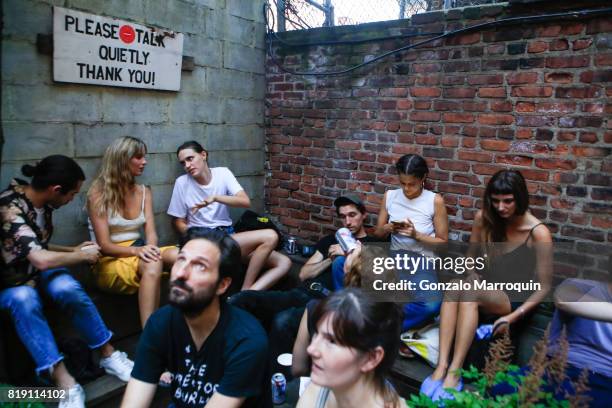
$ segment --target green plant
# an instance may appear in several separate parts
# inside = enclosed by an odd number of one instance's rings
[[[529,362],[530,370],[522,375],[519,367],[509,363],[512,353],[512,344],[507,334],[491,344],[484,368],[480,371],[472,366],[468,369],[460,371],[462,378],[471,382],[470,387],[459,392],[452,390],[454,400],[445,400],[441,403],[448,408],[468,407],[473,408],[545,407],[560,408],[575,408],[588,407],[589,396],[584,395],[587,390],[587,371],[583,371],[580,377],[576,382],[572,382],[572,387],[576,392],[572,395],[564,394],[563,399],[556,398],[555,393],[559,394],[562,390],[561,384],[568,380],[565,373],[567,366],[567,355],[569,347],[564,331],[560,337],[558,347],[554,353],[548,353],[548,330],[545,335],[534,347],[534,352]],[[411,396],[407,406],[419,408],[433,408],[441,405],[439,401],[435,402],[423,394]],[[511,393],[493,396],[489,391],[492,387],[504,383],[509,384],[515,391]]]

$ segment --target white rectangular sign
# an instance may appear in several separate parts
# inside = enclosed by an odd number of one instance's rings
[[[54,7],[54,28],[53,75],[55,81],[66,82],[178,91],[180,87],[183,43],[183,34],[166,31],[162,29],[144,26],[121,20],[94,15],[59,7]]]

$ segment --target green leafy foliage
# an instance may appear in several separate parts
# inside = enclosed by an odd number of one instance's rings
[[[554,391],[562,381],[566,381],[565,370],[567,362],[567,347],[564,333],[562,333],[560,350],[550,356],[547,354],[548,344],[548,333],[534,346],[534,353],[529,364],[532,370],[522,375],[519,367],[508,362],[512,354],[510,340],[505,335],[491,345],[484,369],[481,371],[474,367],[460,370],[460,375],[469,385],[461,391],[449,389],[454,398],[434,402],[424,394],[414,395],[406,402],[409,407],[422,408],[431,408],[443,406],[449,408],[508,408],[515,407],[544,408],[576,408],[588,406],[588,398],[583,394],[589,389],[586,385],[586,376],[582,375],[578,381],[572,383],[574,389],[578,391],[573,396],[566,395],[564,399],[556,399]],[[502,395],[492,395],[488,390],[499,384],[507,384],[513,387],[514,392]],[[547,379],[554,379],[553,384],[549,384]]]

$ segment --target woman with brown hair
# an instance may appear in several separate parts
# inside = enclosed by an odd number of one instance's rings
[[[401,311],[395,304],[388,302],[375,302],[359,289],[349,288],[333,294],[320,302],[314,310],[312,318],[316,328],[314,335],[307,351],[312,360],[311,382],[297,404],[298,408],[312,407],[319,408],[342,407],[398,407],[405,404],[386,378],[397,354],[401,320]]]
[[[529,196],[526,183],[521,173],[514,170],[500,170],[489,180],[484,193],[482,210],[476,214],[470,239],[470,243],[485,243],[493,250],[489,257],[489,268],[483,276],[472,275],[468,279],[498,283],[517,281],[517,273],[536,278],[541,285],[541,289],[527,293],[517,294],[509,291],[495,290],[463,291],[452,299],[446,298],[442,305],[440,315],[439,359],[436,369],[422,384],[421,391],[435,400],[453,398],[445,389],[461,390],[463,386],[458,370],[462,367],[475,334],[480,314],[497,317],[492,327],[499,332],[507,330],[509,326],[533,311],[544,298],[549,289],[552,276],[552,239],[549,229],[529,211]],[[526,300],[522,302],[512,301],[520,298]],[[453,343],[452,361],[449,360]]]

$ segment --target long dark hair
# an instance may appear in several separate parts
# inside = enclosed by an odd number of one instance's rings
[[[398,174],[402,174],[411,175],[417,178],[422,179],[427,175],[429,171],[427,163],[424,158],[419,155],[415,154],[406,154],[399,158],[395,166]]]
[[[41,191],[50,186],[60,185],[62,194],[66,194],[76,188],[79,182],[85,180],[85,176],[80,166],[72,159],[66,156],[60,155],[52,155],[44,158],[34,166],[27,164],[22,166],[21,171],[24,176],[32,178],[31,183],[32,188],[37,191]]]
[[[484,193],[483,202],[483,227],[487,240],[491,242],[502,242],[506,241],[506,225],[507,221],[501,217],[492,205],[491,195],[513,194],[516,207],[515,215],[523,215],[529,209],[529,196],[525,180],[521,173],[516,170],[500,170],[492,176],[487,185]]]
[[[348,288],[335,293],[321,301],[314,310],[312,318],[316,328],[326,316],[331,316],[333,333],[338,344],[364,352],[369,352],[380,346],[384,351],[383,359],[374,370],[374,378],[376,389],[381,393],[386,404],[394,405],[398,397],[394,389],[386,384],[385,377],[393,364],[398,352],[401,327],[401,311],[396,304],[388,302],[376,302],[359,288]]]

